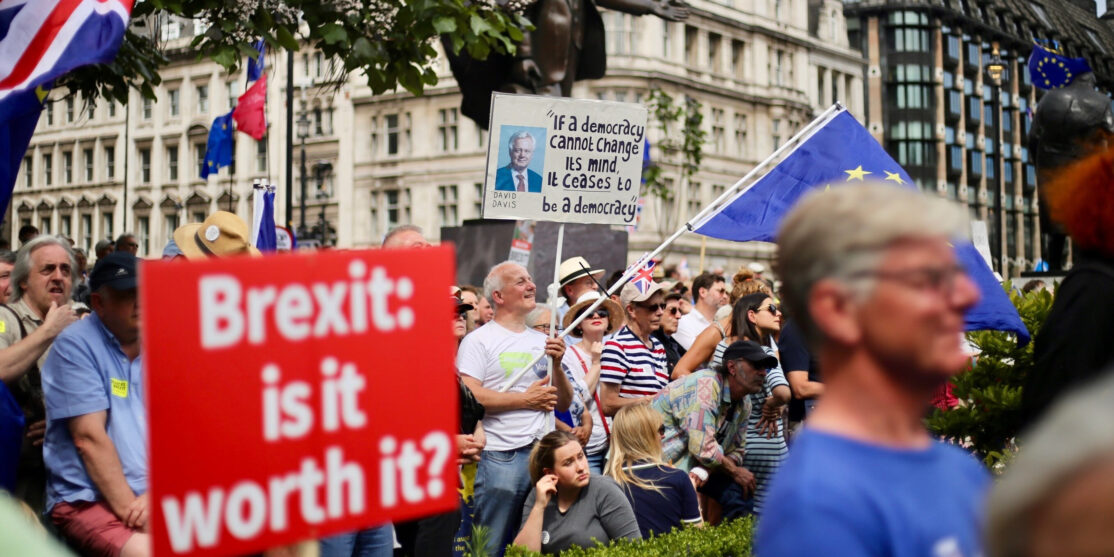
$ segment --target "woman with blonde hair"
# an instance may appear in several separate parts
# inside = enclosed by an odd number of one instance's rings
[[[612,426],[611,457],[608,462],[606,473],[614,479],[623,490],[631,504],[643,538],[664,534],[685,524],[701,525],[702,521],[695,489],[686,472],[668,465],[663,459],[661,440],[664,428],[661,416],[647,404],[625,406],[616,413]]]

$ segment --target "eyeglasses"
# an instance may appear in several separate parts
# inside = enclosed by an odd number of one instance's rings
[[[663,311],[666,309],[666,303],[650,304],[634,303],[638,307],[652,312],[660,310]]]
[[[672,315],[680,315],[682,312],[680,307],[674,307],[670,308],[667,308],[667,312],[671,314]]]
[[[895,281],[913,289],[930,291],[941,294],[948,295],[952,293],[957,278],[966,273],[966,269],[960,264],[941,267],[927,267],[910,269],[898,271],[864,271],[852,274],[850,278],[872,278]]]
[[[601,309],[597,308],[599,309],[594,310],[591,314],[587,316],[587,319],[591,319],[600,318],[605,319],[609,318],[609,312],[605,309]]]
[[[767,306],[757,308],[756,312],[757,311],[767,311],[772,314],[775,315],[781,312],[781,307],[777,304],[772,304],[772,303]]]
[[[541,332],[548,334],[551,330],[550,324],[539,324],[532,327],[534,329]]]

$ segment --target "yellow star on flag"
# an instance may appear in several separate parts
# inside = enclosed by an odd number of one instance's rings
[[[894,181],[900,184],[905,184],[905,183],[898,173],[893,173],[886,171],[884,171],[886,175],[885,181]]]
[[[845,181],[850,181],[854,179],[861,181],[863,181],[865,175],[873,174],[871,172],[863,170],[860,164],[856,169],[843,171],[849,176]]]

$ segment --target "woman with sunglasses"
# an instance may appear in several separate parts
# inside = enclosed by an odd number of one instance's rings
[[[604,336],[613,333],[621,324],[622,314],[620,306],[610,299],[606,300],[599,306],[570,333],[582,340],[578,344],[569,344],[562,366],[573,387],[575,395],[569,409],[570,422],[558,420],[556,429],[574,433],[584,446],[588,461],[593,473],[602,475],[604,459],[608,450],[609,422],[600,410],[597,390],[600,374]],[[591,291],[582,295],[563,317],[562,328],[566,329],[603,295],[595,291]]]
[[[788,452],[782,414],[791,397],[790,388],[779,363],[779,367],[768,369],[763,389],[750,395],[752,412],[748,418],[746,436],[746,451],[742,465],[754,475],[756,486],[753,498],[754,504],[753,513],[759,514],[768,482]],[[755,293],[740,298],[733,308],[729,333],[734,338],[718,344],[712,359],[712,365],[718,365],[727,346],[735,340],[750,340],[760,344],[769,355],[777,356],[774,338],[780,331],[781,319],[780,307],[765,293]]]
[[[714,322],[697,336],[690,348],[681,358],[674,367],[671,376],[671,380],[675,380],[699,370],[711,366],[710,361],[714,355],[718,344],[725,340],[728,345],[734,340],[728,340],[733,316],[730,315]],[[729,296],[733,306],[742,297],[753,294],[762,293],[768,296],[773,296],[768,286],[765,282],[752,278],[746,277],[740,280],[741,272],[735,276]]]
[[[573,434],[561,431],[552,431],[538,441],[530,455],[529,471],[536,488],[527,498],[523,510],[521,528],[513,543],[531,550],[549,554],[560,553],[572,547],[593,547],[597,541],[606,545],[615,538],[641,539],[639,528],[630,504],[614,481],[609,477],[591,474],[582,446]]]
[[[703,524],[695,489],[688,473],[668,465],[663,459],[661,439],[666,431],[661,415],[648,405],[632,405],[621,408],[616,414],[612,426],[611,458],[607,466],[607,474],[617,482],[624,491],[633,508],[643,538],[668,533],[675,527]]]

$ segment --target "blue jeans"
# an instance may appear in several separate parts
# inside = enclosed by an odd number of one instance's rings
[[[319,541],[320,557],[393,557],[394,543],[391,524],[336,535]]]
[[[749,498],[745,496],[740,485],[727,474],[718,472],[710,474],[709,480],[699,490],[719,503],[725,520],[743,517],[753,514],[754,504],[753,498]]]
[[[529,456],[533,446],[527,446],[518,449],[503,451],[483,451],[477,470],[475,482],[475,510],[473,523],[487,527],[490,533],[488,551],[489,555],[502,556],[507,545],[512,542],[521,525],[521,513],[527,496],[532,488],[528,467]]]
[[[586,456],[590,469],[591,474],[596,475],[603,475],[603,466],[607,453],[606,449],[596,454],[587,454]]]

